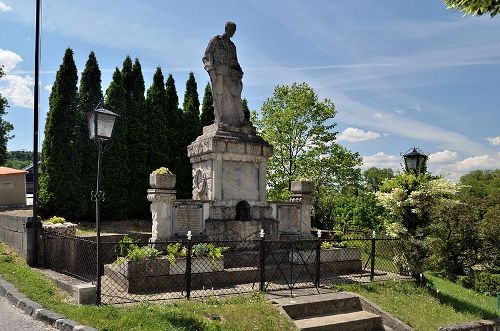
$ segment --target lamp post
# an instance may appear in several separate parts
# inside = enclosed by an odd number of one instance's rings
[[[100,304],[101,281],[100,254],[100,201],[104,200],[104,192],[101,191],[101,171],[103,147],[105,142],[111,139],[116,118],[118,115],[104,108],[97,108],[87,114],[89,133],[89,138],[94,140],[98,149],[98,156],[96,190],[91,193],[91,199],[95,201],[96,235],[96,251],[97,265],[96,276],[97,280],[96,289],[96,305]]]
[[[404,158],[405,168],[407,172],[413,172],[417,173],[421,172],[425,172],[426,168],[426,162],[429,156],[422,152],[419,148],[413,147],[413,149],[410,148],[405,154],[402,154],[403,158]]]

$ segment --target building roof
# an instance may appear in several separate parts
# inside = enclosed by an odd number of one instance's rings
[[[21,170],[5,167],[0,167],[0,176],[11,175],[23,174],[27,174],[29,172],[22,170]]]

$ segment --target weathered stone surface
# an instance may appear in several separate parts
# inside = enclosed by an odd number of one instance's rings
[[[172,236],[173,230],[173,215],[174,203],[176,200],[175,190],[149,189],[147,197],[152,203],[150,209],[152,216],[152,234],[151,241],[166,240]]]
[[[267,239],[274,240],[278,239],[278,221],[274,219],[263,219],[247,221],[237,221],[233,219],[209,219],[205,221],[206,227],[206,236],[211,240],[219,241],[220,240],[255,240],[259,239],[259,234],[261,229],[264,229]]]

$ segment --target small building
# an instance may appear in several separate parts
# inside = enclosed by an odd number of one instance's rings
[[[26,205],[26,177],[27,171],[4,167],[0,167],[0,205]]]
[[[33,194],[34,184],[33,168],[33,164],[30,165],[22,169],[27,172],[26,177],[26,193],[29,194]],[[39,161],[38,164],[38,178],[40,178],[40,169],[41,161]]]

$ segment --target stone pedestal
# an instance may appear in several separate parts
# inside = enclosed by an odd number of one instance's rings
[[[311,231],[311,212],[315,200],[314,197],[314,184],[310,181],[291,181],[291,191],[292,193],[290,199],[293,202],[299,202],[301,205],[301,218],[300,231],[302,236],[312,236]]]
[[[188,148],[188,155],[193,167],[193,200],[199,200],[210,201],[209,218],[205,221],[207,238],[216,240],[225,239],[257,239],[261,228],[269,229],[266,234],[278,238],[277,221],[271,218],[272,210],[266,200],[267,168],[267,160],[272,154],[272,146],[257,135],[254,127],[249,124],[242,127],[236,127],[221,123],[216,123],[203,128],[203,135],[199,136]],[[242,201],[246,201],[250,207],[250,219],[238,219],[236,205]]]
[[[147,200],[152,202],[151,205],[150,210],[152,214],[152,236],[150,240],[152,242],[168,240],[172,237],[173,227],[174,204],[176,200],[176,190],[154,189],[148,189]]]

